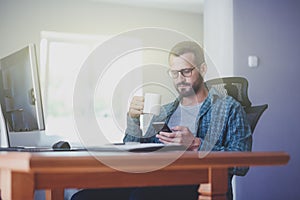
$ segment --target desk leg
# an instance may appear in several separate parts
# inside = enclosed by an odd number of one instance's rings
[[[5,200],[7,199],[14,200],[26,199],[30,200],[30,199],[34,200],[34,178],[33,174],[14,172],[13,172],[9,170],[1,170],[1,198]]]
[[[209,171],[209,183],[207,184],[201,184],[199,187],[199,200],[226,200],[226,195],[228,188],[228,172],[227,168],[223,169],[224,168],[218,168],[214,169],[210,168]]]
[[[46,196],[46,200],[63,200],[64,198],[64,189],[51,189],[53,190],[47,189],[45,192]]]

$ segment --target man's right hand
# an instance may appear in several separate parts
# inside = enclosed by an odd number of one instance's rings
[[[130,104],[129,111],[129,116],[132,118],[137,118],[143,113],[144,103],[144,97],[142,96],[134,96]]]

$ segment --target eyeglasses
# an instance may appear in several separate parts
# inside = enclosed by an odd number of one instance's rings
[[[174,79],[178,78],[180,72],[182,76],[185,77],[190,77],[192,75],[192,71],[196,68],[194,67],[192,68],[187,68],[179,70],[168,70],[168,72],[169,76],[173,78]]]

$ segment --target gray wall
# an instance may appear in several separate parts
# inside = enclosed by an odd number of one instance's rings
[[[254,105],[265,103],[269,103],[269,108],[263,115],[257,126],[254,135],[253,151],[285,151],[289,153],[291,157],[290,161],[287,166],[261,167],[252,167],[246,177],[237,179],[237,199],[248,200],[273,199],[271,200],[282,199],[300,199],[300,163],[299,148],[300,140],[299,121],[300,105],[299,82],[300,67],[299,63],[300,53],[300,0],[234,0],[233,8],[234,12],[234,74],[245,76],[250,81],[249,95]],[[259,67],[255,69],[247,67],[247,55],[257,55],[259,58]]]

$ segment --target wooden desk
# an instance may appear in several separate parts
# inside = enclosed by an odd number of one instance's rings
[[[211,152],[205,157],[200,159],[198,152],[187,152],[183,154],[175,161],[164,167],[160,167],[160,165],[166,165],[167,161],[179,155],[175,152],[153,153],[98,153],[93,156],[88,152],[61,152],[39,153],[0,152],[1,186],[2,199],[7,200],[34,199],[34,189],[45,189],[47,199],[63,200],[63,188],[97,188],[120,187],[147,186],[193,184],[208,183],[204,186],[211,192],[205,193],[201,193],[202,189],[200,189],[199,199],[226,199],[225,194],[227,190],[227,171],[228,167],[239,166],[271,165],[283,165],[287,163],[289,159],[289,155],[283,152]],[[123,172],[109,167],[101,163],[98,159],[121,168]],[[136,172],[151,171],[146,173],[128,173],[128,171]],[[158,167],[160,168],[152,172],[152,170]]]

